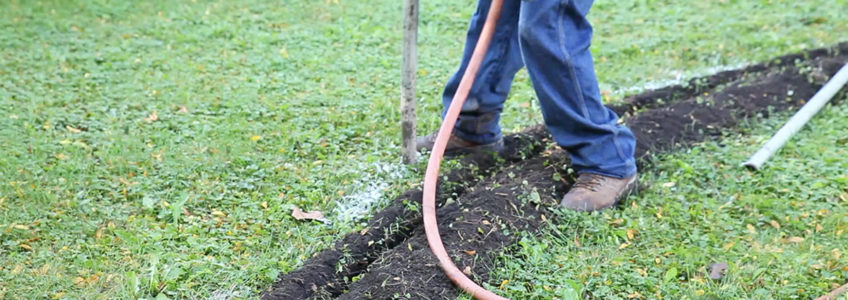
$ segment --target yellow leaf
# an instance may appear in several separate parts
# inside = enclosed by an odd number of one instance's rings
[[[76,285],[80,287],[84,286],[84,285],[86,281],[84,278],[80,277],[76,277],[73,279],[73,283]]]
[[[267,209],[268,208],[268,204],[267,201],[263,201],[261,204],[261,206],[263,209]]]
[[[257,135],[254,135],[250,137],[250,140],[254,142],[255,142],[261,139],[261,136]]]
[[[804,241],[805,239],[801,237],[794,236],[787,239],[789,242],[796,243],[800,243]]]
[[[747,224],[746,227],[750,233],[755,234],[757,233],[757,231],[755,227],[751,224]]]
[[[780,229],[781,228],[780,224],[776,221],[774,220],[770,221],[769,223],[772,227],[776,229]]]
[[[638,230],[634,229],[626,229],[626,233],[628,240],[632,240],[634,237],[638,232]]]
[[[28,251],[32,251],[33,249],[30,245],[26,244],[20,244],[19,246],[23,249],[27,250]]]
[[[627,242],[623,243],[619,246],[618,250],[619,249],[623,249],[631,245],[631,243]]]
[[[72,127],[68,125],[66,125],[65,128],[71,133],[81,133],[82,131],[82,130]]]
[[[158,115],[156,110],[154,110],[144,119],[146,122],[151,123],[158,120]]]
[[[504,287],[509,284],[509,280],[503,280],[499,286],[499,289],[502,290],[503,290]]]

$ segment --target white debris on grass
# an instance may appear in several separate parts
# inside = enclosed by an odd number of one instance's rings
[[[246,298],[251,294],[251,290],[247,286],[243,285],[232,285],[227,289],[219,289],[212,292],[207,299],[210,300],[221,300],[238,299],[242,299]]]
[[[403,178],[407,171],[405,167],[398,163],[392,163],[376,162],[366,167],[360,169],[363,176],[352,184],[353,188],[351,194],[344,196],[337,201],[337,205],[335,209],[335,219],[342,223],[346,223],[359,220],[367,215],[375,205],[379,204],[384,200],[386,191],[390,186],[389,182],[395,180]]]
[[[657,81],[649,82],[643,85],[629,87],[613,90],[612,95],[625,95],[639,93],[646,91],[658,89],[674,85],[682,84],[687,82],[691,79],[715,74],[719,72],[738,69],[748,66],[748,63],[736,63],[738,64],[716,66],[702,69],[691,72],[686,72],[679,70],[670,71],[668,75],[674,76],[671,78]]]

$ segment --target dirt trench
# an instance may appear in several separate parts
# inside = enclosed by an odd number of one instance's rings
[[[564,151],[549,147],[550,138],[543,126],[537,126],[506,138],[507,151],[502,159],[483,155],[462,157],[463,168],[452,171],[442,177],[437,198],[439,226],[445,246],[457,266],[471,274],[477,283],[486,281],[494,259],[504,247],[514,242],[520,231],[534,231],[550,220],[548,211],[567,190],[571,180],[567,167],[568,159]],[[637,137],[636,155],[642,172],[650,171],[653,155],[686,146],[719,136],[744,120],[768,117],[771,113],[798,107],[813,95],[827,79],[848,61],[848,42],[833,47],[812,50],[780,57],[767,62],[691,80],[687,83],[646,92],[630,97],[612,109],[620,114]],[[421,203],[420,190],[410,190],[395,199],[384,209],[375,213],[364,231],[350,233],[332,247],[317,253],[305,261],[299,269],[283,275],[262,295],[262,299],[453,299],[460,293],[442,272],[427,245],[419,210],[410,209],[409,203]]]

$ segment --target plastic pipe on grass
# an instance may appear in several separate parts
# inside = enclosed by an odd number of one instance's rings
[[[794,135],[820,110],[830,101],[833,97],[848,81],[848,64],[846,64],[794,115],[791,118],[767,143],[752,156],[743,165],[753,170],[757,170],[772,156]]]
[[[452,132],[462,107],[469,93],[484,57],[490,44],[501,11],[503,0],[493,0],[490,7],[486,21],[467,67],[438,132],[436,140],[430,155],[425,175],[422,206],[423,210],[423,220],[427,239],[430,249],[439,261],[441,267],[454,284],[477,299],[506,299],[491,292],[479,286],[458,269],[446,251],[440,237],[436,216],[435,198],[436,188],[440,166],[448,140]]]

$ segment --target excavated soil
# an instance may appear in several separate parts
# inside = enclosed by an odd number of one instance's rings
[[[445,246],[457,266],[478,282],[487,281],[494,257],[506,246],[514,242],[520,231],[535,231],[547,221],[548,211],[567,190],[572,179],[567,171],[568,157],[563,151],[549,148],[550,138],[543,126],[537,126],[506,138],[507,151],[500,157],[480,155],[461,157],[462,167],[442,176],[437,198],[439,227]],[[646,92],[626,99],[623,104],[612,108],[622,116],[637,138],[636,154],[642,171],[650,171],[652,155],[690,145],[714,137],[746,120],[768,117],[773,112],[797,108],[813,95],[827,79],[848,61],[848,42],[833,47],[813,50],[777,58],[771,61],[692,80],[684,84]],[[374,214],[365,230],[348,234],[332,247],[317,253],[305,261],[299,269],[283,275],[262,295],[262,299],[455,299],[460,293],[442,272],[427,245],[419,210],[411,209],[407,203],[421,203],[420,190],[410,190],[395,199],[384,209]]]

